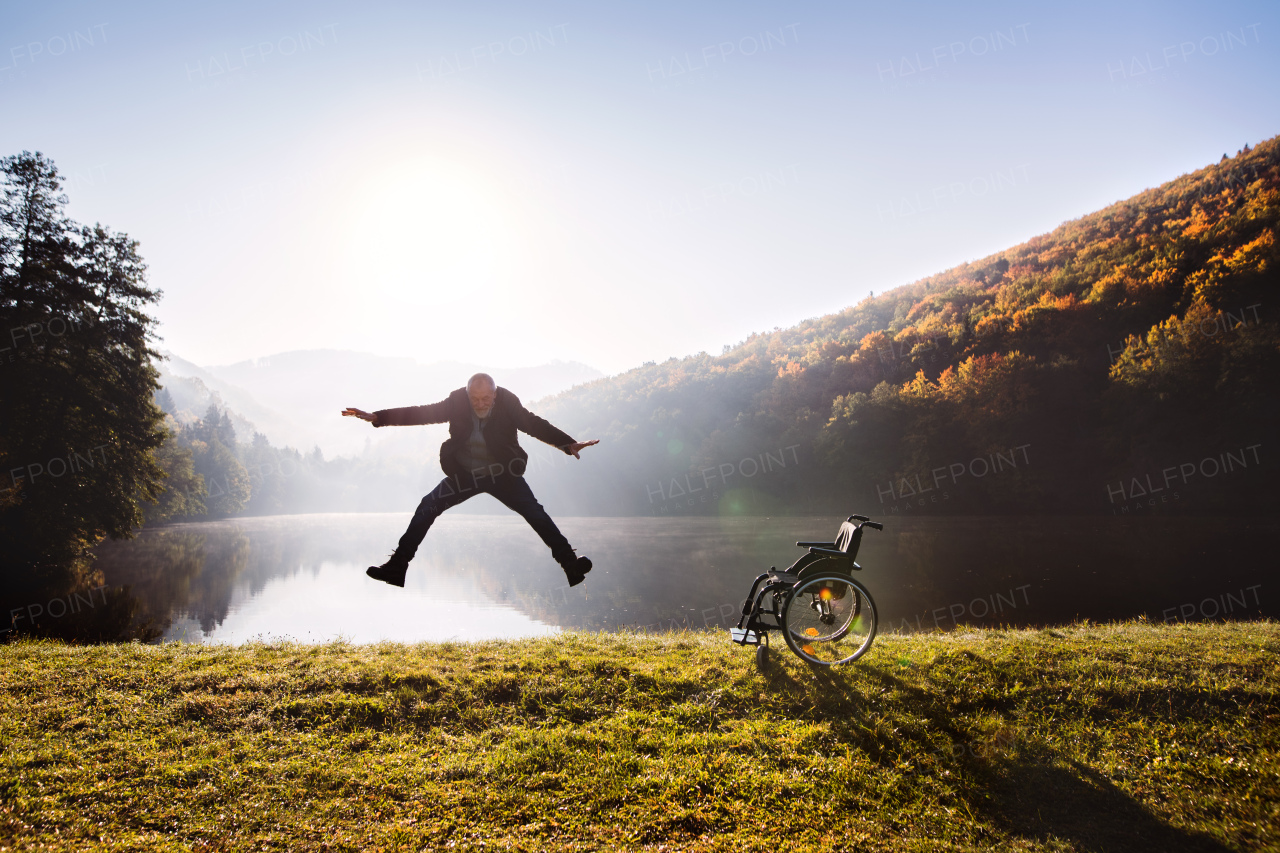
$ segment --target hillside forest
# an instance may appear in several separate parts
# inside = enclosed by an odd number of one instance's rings
[[[1271,486],[1280,401],[1280,308],[1268,294],[1278,292],[1277,224],[1280,219],[1280,145],[1275,138],[1004,251],[869,298],[840,312],[754,336],[722,352],[652,364],[574,389],[544,403],[542,413],[574,434],[601,438],[599,467],[588,474],[564,465],[551,472],[590,505],[608,513],[914,514],[1055,513],[1072,515],[1274,513],[1280,505]]]

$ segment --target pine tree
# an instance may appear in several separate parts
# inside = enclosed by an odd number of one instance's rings
[[[127,538],[142,521],[142,503],[157,498],[163,473],[152,454],[164,440],[163,415],[154,402],[158,374],[152,364],[155,321],[145,312],[161,295],[145,285],[145,269],[136,241],[100,226],[82,227],[65,218],[61,181],[53,163],[39,153],[24,152],[0,161],[0,326],[11,332],[7,362],[0,372],[0,465],[5,473],[0,493],[0,543],[5,599],[19,600],[36,590],[88,582],[89,550],[104,537]]]

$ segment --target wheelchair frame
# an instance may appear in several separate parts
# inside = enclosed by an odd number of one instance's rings
[[[795,544],[808,550],[793,565],[781,571],[774,567],[756,577],[743,607],[737,627],[730,629],[731,640],[740,645],[756,645],[758,664],[766,663],[770,631],[782,631],[789,647],[805,662],[823,666],[852,662],[869,650],[876,631],[877,611],[868,591],[851,574],[863,568],[855,561],[865,527],[883,531],[883,525],[861,515],[851,515],[840,527],[833,542],[800,541]],[[798,585],[812,599],[807,603],[821,624],[832,625],[836,620],[832,603],[852,594],[852,600],[840,606],[847,614],[847,621],[824,638],[810,641],[809,636],[818,637],[818,630],[810,626],[803,632],[788,628]],[[866,632],[862,642],[852,653],[837,660],[827,660],[815,650],[813,643],[837,642],[845,638],[856,620],[859,632]],[[796,616],[797,626],[807,615],[802,613]]]

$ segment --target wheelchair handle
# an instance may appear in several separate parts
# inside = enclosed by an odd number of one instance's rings
[[[868,520],[864,522],[861,526],[869,527],[878,531],[883,531],[883,524],[881,523],[873,522]]]

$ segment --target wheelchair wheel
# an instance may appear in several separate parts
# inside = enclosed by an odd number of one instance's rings
[[[847,575],[826,573],[804,579],[795,586],[783,610],[782,619],[783,633],[790,648],[802,659],[815,664],[828,666],[850,662],[862,656],[870,647],[876,632],[877,618],[875,605],[866,589]]]

